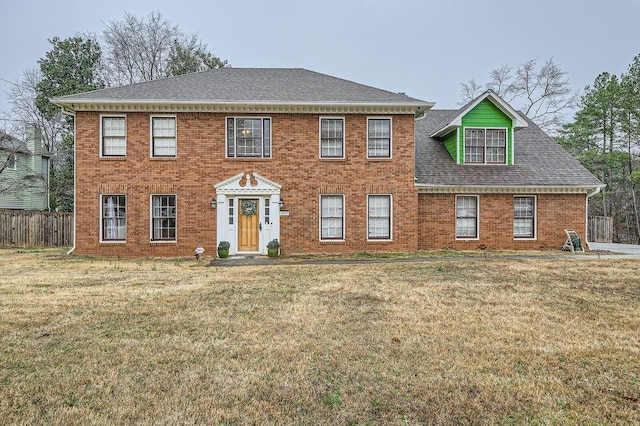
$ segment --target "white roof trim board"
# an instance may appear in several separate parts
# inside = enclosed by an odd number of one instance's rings
[[[448,134],[457,128],[462,127],[462,118],[480,103],[488,98],[493,104],[512,120],[514,129],[519,129],[527,127],[528,125],[527,121],[512,107],[492,90],[488,90],[458,110],[457,114],[451,118],[448,122],[440,126],[430,137],[441,137]]]

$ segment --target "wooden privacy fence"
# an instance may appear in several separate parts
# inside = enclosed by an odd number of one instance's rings
[[[7,246],[34,247],[44,247],[71,246],[73,242],[73,213],[56,213],[36,211],[8,210],[0,210],[0,245]]]
[[[598,242],[609,243],[613,242],[613,218],[611,217],[593,216],[588,218],[588,231],[589,241],[594,242]]]

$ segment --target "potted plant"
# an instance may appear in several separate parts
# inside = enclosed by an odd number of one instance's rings
[[[270,257],[277,257],[279,253],[279,250],[280,244],[277,239],[274,239],[267,243],[268,255]]]
[[[230,243],[226,241],[220,241],[219,245],[217,250],[219,259],[220,258],[227,258],[229,254]]]

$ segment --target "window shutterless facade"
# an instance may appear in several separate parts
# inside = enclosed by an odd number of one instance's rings
[[[176,116],[151,116],[151,153],[152,157],[176,157],[177,153],[176,122]]]
[[[369,195],[368,197],[367,238],[371,240],[390,240],[392,237],[392,212],[391,195]]]
[[[321,195],[320,200],[320,240],[344,240],[345,236],[344,229],[344,195]]]
[[[536,225],[536,196],[516,196],[514,199],[514,208],[513,231],[515,239],[534,239],[536,235],[535,231]]]
[[[345,141],[344,127],[345,123],[344,118],[340,118],[320,117],[320,158],[336,158],[340,159],[345,157],[344,153]]]
[[[126,116],[101,116],[101,156],[106,157],[122,157],[126,156]]]
[[[392,123],[391,118],[375,117],[367,118],[367,158],[391,158],[392,146]]]
[[[239,117],[227,117],[226,122],[227,154],[227,158],[240,158],[244,157],[259,158],[271,158],[271,118]]]
[[[126,195],[101,195],[101,241],[125,241],[126,239],[127,228],[126,217]]]
[[[177,219],[176,204],[176,195],[152,195],[151,199],[152,201],[151,211],[152,219],[152,232],[151,237],[152,241],[176,241],[176,223]]]
[[[465,152],[465,163],[476,164],[506,164],[507,134],[507,129],[473,128],[465,128],[464,136]]]
[[[456,196],[456,239],[477,239],[479,235],[478,231],[479,219],[479,200],[478,196]]]

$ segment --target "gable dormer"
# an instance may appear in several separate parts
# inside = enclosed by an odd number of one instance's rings
[[[515,163],[514,155],[515,131],[528,126],[527,121],[514,109],[494,92],[488,90],[455,112],[452,117],[438,126],[438,130],[430,136],[441,140],[448,151],[457,164],[488,165],[511,165]]]

